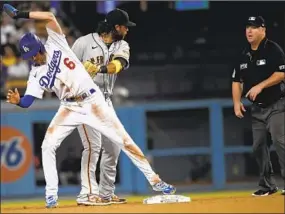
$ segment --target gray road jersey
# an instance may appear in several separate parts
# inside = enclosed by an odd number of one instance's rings
[[[102,40],[97,33],[92,33],[81,37],[76,40],[72,48],[72,49],[82,63],[88,60],[94,61],[97,64],[106,65],[113,59],[117,57],[121,57],[125,59],[128,64],[125,69],[128,68],[129,64],[130,49],[128,43],[123,40],[115,42],[111,45],[109,49]],[[105,74],[99,73],[93,78],[94,82],[98,85],[105,95],[108,96],[112,95],[112,93],[117,76],[116,74]]]

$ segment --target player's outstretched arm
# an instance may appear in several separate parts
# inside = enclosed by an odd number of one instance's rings
[[[25,12],[17,10],[17,9],[12,6],[8,4],[4,4],[3,7],[3,9],[11,18],[16,19],[23,18],[27,19],[42,20],[47,22],[46,25],[46,27],[59,34],[62,34],[62,30],[55,17],[53,13],[50,12],[38,11]]]

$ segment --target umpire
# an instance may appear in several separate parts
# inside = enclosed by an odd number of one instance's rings
[[[273,169],[271,164],[269,147],[266,140],[269,131],[272,141],[276,149],[280,164],[282,177],[285,181],[285,86],[285,56],[283,51],[279,45],[266,37],[266,27],[264,19],[260,16],[257,17],[249,17],[246,26],[246,37],[249,44],[242,52],[232,74],[232,93],[234,105],[234,112],[237,117],[242,118],[243,114],[246,110],[241,102],[241,96],[245,94],[245,97],[252,103],[251,108],[253,139],[253,152],[256,158],[259,168],[260,179],[259,182],[260,189],[251,194],[257,196],[266,196],[277,192],[278,190],[273,175]],[[283,189],[281,194],[285,195],[285,189]]]

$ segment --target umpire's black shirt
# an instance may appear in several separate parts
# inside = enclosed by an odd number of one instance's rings
[[[275,72],[285,72],[285,56],[283,51],[280,46],[276,43],[266,38],[264,38],[256,51],[251,50],[250,45],[244,49],[240,58],[234,68],[232,76],[232,81],[237,82],[243,83],[243,92],[246,93],[254,86],[265,80],[271,76]],[[275,85],[264,89],[256,98],[255,103],[261,103],[265,105],[269,105],[272,104],[281,98],[284,94],[284,90],[282,90],[281,84],[285,84],[282,82]]]

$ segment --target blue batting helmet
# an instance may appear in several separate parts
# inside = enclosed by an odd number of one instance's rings
[[[25,60],[37,55],[38,52],[42,52],[42,54],[45,50],[44,46],[40,40],[35,34],[31,33],[27,33],[23,35],[19,42],[20,50],[22,58]]]

